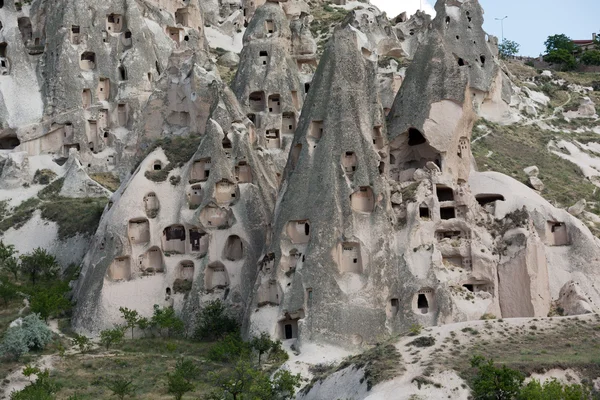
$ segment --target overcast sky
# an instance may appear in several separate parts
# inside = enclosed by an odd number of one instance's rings
[[[600,32],[600,0],[479,0],[485,12],[485,18],[484,29],[490,34],[501,37],[501,23],[494,19],[509,16],[504,22],[504,36],[521,44],[520,55],[537,56],[544,51],[544,42],[549,35],[563,33],[574,39],[591,39],[592,32]],[[424,10],[432,14],[434,0],[371,0],[372,4],[387,12],[389,17],[395,16],[403,11],[408,11],[410,15],[422,5]]]

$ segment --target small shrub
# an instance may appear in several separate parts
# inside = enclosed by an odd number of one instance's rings
[[[193,282],[189,280],[179,278],[174,281],[173,285],[173,289],[174,293],[186,293],[190,291],[191,291]]]
[[[422,332],[423,326],[419,324],[414,324],[409,328],[409,332],[408,336],[416,336],[420,334]]]
[[[34,175],[33,182],[33,183],[37,184],[46,185],[50,183],[57,175],[52,171],[48,169],[43,169],[41,170],[37,169]]]
[[[111,345],[120,343],[124,337],[125,331],[123,327],[118,327],[108,330],[104,330],[100,332],[100,344],[106,347],[108,351]]]
[[[218,362],[231,362],[241,357],[246,358],[250,353],[250,346],[242,340],[242,339],[238,331],[227,335],[209,350],[208,357],[211,361]]]
[[[73,345],[73,346],[77,346],[82,354],[85,354],[91,349],[92,345],[91,339],[84,335],[76,334],[75,335],[71,341]]]
[[[496,316],[494,314],[486,313],[482,315],[481,320],[492,320],[496,319]]]
[[[433,337],[429,336],[423,336],[418,338],[407,344],[408,346],[423,347],[430,347],[434,345],[435,344],[435,340]]]
[[[114,396],[121,400],[128,396],[133,396],[135,393],[135,389],[133,386],[133,381],[120,376],[107,382],[106,387],[112,392]]]
[[[229,314],[224,304],[219,300],[215,300],[208,303],[199,313],[197,320],[197,326],[193,336],[197,340],[207,340],[211,341],[220,338],[224,338],[227,334],[237,332],[239,328],[237,321],[232,317]]]
[[[169,179],[171,185],[176,186],[181,182],[181,176],[177,175],[175,176],[171,176]]]
[[[0,345],[0,355],[6,356],[17,360],[23,355],[32,350],[40,350],[45,348],[52,340],[52,332],[45,323],[41,320],[37,314],[31,314],[23,318],[20,326],[13,327],[8,329],[5,334],[2,342]]]

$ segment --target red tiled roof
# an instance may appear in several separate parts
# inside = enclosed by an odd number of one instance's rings
[[[587,44],[592,44],[595,42],[592,40],[586,39],[588,40],[573,40],[572,42],[575,44],[582,44],[580,45]]]

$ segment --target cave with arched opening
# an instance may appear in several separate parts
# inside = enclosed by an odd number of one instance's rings
[[[352,209],[357,212],[364,213],[369,213],[373,212],[375,204],[375,196],[373,191],[371,187],[365,186],[366,187],[361,187],[350,196],[351,204]]]
[[[200,253],[200,256],[207,254],[208,250],[209,242],[209,236],[205,231],[200,228],[189,228],[189,237],[191,252],[196,252]]]
[[[240,161],[236,166],[234,172],[235,177],[237,182],[241,184],[244,183],[252,183],[252,171],[250,165],[245,161]]]
[[[235,235],[232,235],[227,238],[223,251],[223,258],[232,261],[238,261],[244,257],[244,247],[243,242],[239,236]]]
[[[354,174],[357,168],[358,160],[356,155],[355,152],[349,151],[343,153],[342,158],[342,165],[347,176],[352,177]]]
[[[131,279],[131,260],[129,256],[123,256],[121,257],[116,257],[110,265],[107,272],[107,276],[109,280],[116,281],[127,281]]]
[[[220,262],[213,262],[206,267],[205,276],[205,290],[210,291],[218,289],[224,289],[229,286],[229,279],[227,270],[225,266]]]
[[[140,257],[140,268],[143,272],[150,273],[160,272],[164,272],[163,255],[161,250],[158,246],[153,246],[145,253]]]
[[[310,222],[307,220],[295,220],[287,223],[286,232],[293,244],[304,244],[309,242],[310,236]]]
[[[158,198],[154,192],[150,192],[144,196],[143,200],[144,206],[145,211],[148,218],[155,218],[158,214],[160,208],[160,204]]]
[[[215,204],[211,203],[202,210],[200,214],[200,221],[205,228],[221,228],[225,227],[229,225],[229,215],[228,211],[219,207]]]
[[[128,236],[131,244],[144,244],[150,241],[150,228],[148,219],[144,218],[138,218],[129,220],[128,227]]]
[[[413,311],[418,314],[427,314],[435,310],[435,299],[434,295],[435,293],[432,288],[423,288],[418,291],[415,295],[413,301]]]
[[[338,260],[339,268],[341,273],[355,273],[360,274],[363,272],[363,268],[360,244],[356,242],[341,242],[338,247]]]
[[[190,183],[201,182],[205,181],[209,178],[210,170],[212,165],[211,158],[203,158],[193,162],[190,174]]]
[[[11,133],[13,134],[6,135],[0,138],[0,150],[10,150],[14,149],[20,145],[20,141],[16,134],[17,133]]]
[[[184,254],[186,249],[185,248],[186,231],[183,225],[173,225],[168,227],[163,230],[162,239],[162,246],[164,252]]]

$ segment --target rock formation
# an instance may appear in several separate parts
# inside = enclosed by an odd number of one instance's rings
[[[119,322],[118,307],[129,307],[149,317],[155,304],[172,306],[192,327],[196,310],[212,299],[222,299],[243,322],[245,334],[265,331],[300,350],[306,342],[330,342],[348,347],[370,343],[415,324],[434,325],[479,319],[486,314],[501,317],[545,317],[554,305],[568,314],[593,312],[600,299],[600,277],[595,267],[600,259],[599,241],[576,216],[586,214],[584,201],[564,211],[553,206],[532,189],[499,172],[478,172],[471,151],[471,132],[478,117],[494,121],[514,120],[520,111],[534,115],[546,108],[550,99],[534,89],[514,86],[498,58],[497,39],[483,32],[483,12],[477,0],[437,0],[435,20],[420,11],[408,19],[403,14],[391,21],[368,2],[327,10],[323,1],[284,0],[115,0],[97,3],[62,0],[60,8],[48,0],[20,3],[0,0],[0,189],[25,200],[43,188],[32,180],[37,171],[48,169],[64,181],[55,195],[82,201],[94,197],[110,199],[84,259],[80,278],[74,285],[75,329],[93,333]],[[342,22],[333,30],[328,20],[313,38],[315,6]],[[105,172],[121,178],[121,187],[113,193],[91,178]],[[595,116],[594,103],[585,98],[578,110],[565,114],[570,117]],[[535,170],[528,170],[530,186],[541,191],[543,186]],[[90,237],[77,237],[77,258],[86,250]],[[37,212],[28,233],[46,224]],[[47,247],[64,251],[54,232]],[[332,35],[321,56],[322,41]]]
[[[330,340],[360,343],[363,339],[385,332],[385,314],[380,313],[385,301],[381,296],[395,280],[397,266],[384,236],[392,229],[388,216],[389,200],[385,182],[387,167],[385,115],[377,89],[377,57],[382,27],[374,23],[379,16],[377,11],[354,10],[334,33],[322,57],[303,108],[284,175],[273,224],[273,240],[262,261],[253,302],[248,310],[250,330],[264,329],[284,339],[303,337],[307,340]],[[398,47],[392,45],[394,36],[386,42],[388,50]]]
[[[239,107],[233,93],[222,83],[203,53],[203,47],[197,46],[174,53],[154,92],[149,99],[144,118],[146,125],[141,143],[167,136],[183,135],[151,150],[130,178],[111,199],[111,207],[105,212],[91,249],[85,258],[82,274],[74,293],[79,300],[75,323],[81,330],[95,331],[118,321],[118,308],[122,306],[136,309],[145,315],[150,315],[154,304],[173,305],[177,311],[186,315],[190,324],[197,308],[206,300],[220,298],[242,313],[256,277],[256,266],[267,236],[277,185],[274,171],[265,166],[256,146],[265,147],[265,139],[256,135],[254,127]],[[199,147],[190,159],[181,160],[180,149],[173,149],[168,146],[179,140]],[[201,33],[195,32],[198,42],[202,41]],[[155,121],[165,121],[156,130]],[[130,297],[132,290],[139,295]]]
[[[255,11],[244,35],[244,47],[240,55],[240,62],[232,88],[249,119],[253,122],[258,136],[265,139],[266,149],[277,166],[279,175],[283,171],[298,119],[299,112],[303,105],[305,89],[300,80],[297,64],[302,60],[314,60],[316,48],[308,30],[308,37],[299,31],[304,31],[301,27],[296,29],[293,37],[288,19],[278,2],[267,2]],[[296,61],[292,56],[294,42],[297,53],[304,58]],[[295,19],[294,26],[303,24],[300,19]]]

